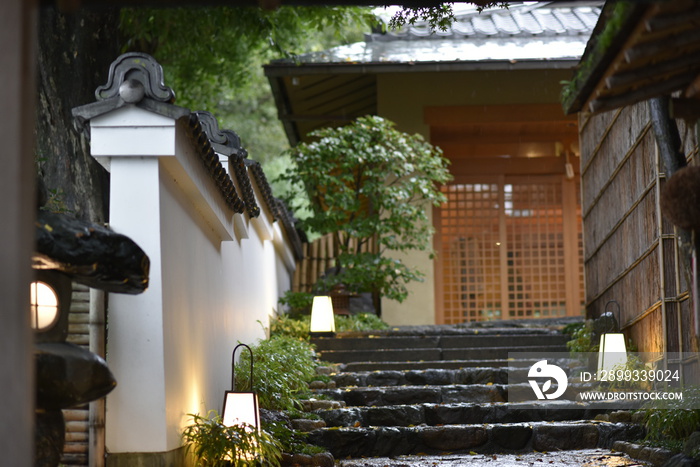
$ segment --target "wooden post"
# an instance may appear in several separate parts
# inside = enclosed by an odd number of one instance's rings
[[[34,125],[35,88],[34,71],[36,35],[35,24],[36,19],[35,2],[23,0],[5,0],[0,3],[0,43],[5,45],[0,56],[0,106],[7,116],[0,128],[0,139],[3,145],[0,157],[0,248],[0,311],[2,318],[0,329],[0,372],[4,381],[0,386],[0,412],[6,423],[0,424],[0,449],[3,465],[26,467],[33,465],[33,451],[34,389],[32,345],[33,339],[29,324],[29,284],[31,280],[31,256],[34,233],[33,219],[36,209],[34,201],[35,174],[33,168],[34,155],[32,142]]]
[[[104,467],[105,463],[105,399],[102,398],[90,403],[89,410],[89,467]],[[90,342],[90,351],[104,358],[105,358],[105,323],[106,319],[105,306],[105,295],[104,291],[96,289],[90,289],[90,308],[89,312]]]

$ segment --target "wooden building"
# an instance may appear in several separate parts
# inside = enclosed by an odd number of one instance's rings
[[[662,192],[670,176],[682,165],[699,166],[696,120],[700,116],[697,89],[700,72],[700,3],[696,1],[668,2],[607,2],[576,73],[565,90],[564,106],[568,115],[578,112],[581,150],[582,206],[587,313],[591,318],[600,315],[609,301],[615,299],[621,306],[622,330],[642,352],[697,352],[697,304],[692,295],[691,282],[698,280],[691,270],[688,251],[684,251],[683,238],[688,236],[669,221],[661,207]],[[670,367],[683,368],[686,379],[697,381],[697,360],[691,355],[678,355],[667,361]]]
[[[577,117],[563,114],[560,102],[561,81],[570,78],[596,22],[602,2],[553,3],[549,2],[512,3],[508,9],[457,11],[456,21],[448,30],[431,33],[426,25],[415,25],[398,32],[367,34],[366,41],[300,57],[295,61],[276,61],[265,67],[289,141],[293,144],[306,140],[309,132],[322,126],[341,125],[365,114],[374,114],[393,120],[401,131],[421,134],[444,151],[455,179],[443,189],[449,201],[433,213],[437,261],[420,252],[403,258],[426,273],[426,281],[412,285],[410,297],[403,303],[383,301],[381,315],[390,324],[452,324],[472,321],[581,316],[583,309],[582,238],[580,216]],[[314,276],[301,281],[312,284]],[[298,271],[314,271],[303,266]]]

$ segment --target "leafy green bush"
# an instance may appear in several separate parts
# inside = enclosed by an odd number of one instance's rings
[[[684,441],[694,432],[700,430],[700,410],[694,409],[700,405],[700,387],[685,387],[683,391],[683,400],[658,400],[647,404],[641,410],[643,414],[647,433],[645,440],[650,443],[664,446],[675,451],[681,451]]]
[[[199,465],[205,467],[244,467],[260,465],[261,461],[264,465],[279,466],[282,452],[282,444],[264,429],[258,432],[250,427],[232,426],[228,427],[222,424],[221,416],[212,409],[205,418],[196,414],[190,414],[193,423],[183,430],[183,439],[188,449],[192,449]]]
[[[271,336],[285,336],[307,340],[309,340],[310,316],[306,315],[295,317],[287,315],[282,315],[271,321],[270,329]],[[336,332],[355,331],[371,331],[388,329],[389,325],[383,321],[377,315],[370,313],[362,313],[354,315],[346,316],[335,315]]]
[[[314,296],[314,294],[305,292],[293,292],[290,290],[285,293],[279,300],[280,304],[287,307],[288,313],[291,316],[297,317],[302,315],[306,315],[310,314]]]
[[[289,429],[284,423],[278,422],[269,422],[265,427],[281,444],[283,452],[301,454],[313,455],[325,451],[325,449],[321,447],[309,444],[305,440],[305,436],[294,430]]]
[[[288,315],[281,315],[276,318],[271,320],[270,325],[270,336],[285,336],[305,340],[309,340],[310,319],[310,315],[301,315],[297,317],[293,317]]]
[[[336,331],[371,331],[388,329],[389,325],[383,321],[376,315],[372,313],[362,313],[348,316],[336,316],[335,319]]]
[[[566,344],[568,349],[572,354],[586,352],[598,352],[598,343],[593,341],[593,321],[588,320],[582,323],[574,323],[569,325],[564,329],[564,333],[570,335],[571,339]]]
[[[314,379],[316,366],[313,348],[308,342],[292,337],[281,335],[273,335],[270,339],[261,341],[255,346],[251,346],[254,356],[253,387],[259,398],[260,407],[272,410],[289,410],[300,405],[299,399],[306,397],[310,393],[307,383]],[[236,379],[236,386],[238,390],[247,390],[250,386],[250,355],[244,351],[235,367]]]

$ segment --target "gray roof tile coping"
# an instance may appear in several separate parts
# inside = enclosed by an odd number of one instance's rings
[[[142,53],[133,52],[121,55],[111,64],[107,83],[95,89],[96,102],[73,108],[72,113],[79,127],[89,133],[88,121],[122,107],[130,105],[177,120],[186,118],[188,132],[201,160],[221,194],[226,205],[235,213],[246,213],[251,217],[256,217],[261,213],[253,192],[250,176],[254,178],[263,193],[263,201],[275,220],[279,220],[291,243],[296,258],[301,258],[301,241],[294,225],[293,217],[284,204],[274,197],[270,186],[260,164],[247,158],[248,152],[242,147],[240,138],[234,131],[219,128],[217,120],[211,113],[204,111],[192,111],[174,104],[175,92],[164,84],[162,68],[153,57]],[[241,198],[233,181],[219,160],[219,154],[234,159],[232,164],[238,187],[243,193]]]

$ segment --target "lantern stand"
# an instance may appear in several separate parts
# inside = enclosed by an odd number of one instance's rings
[[[312,303],[312,308],[310,322],[310,333],[311,337],[335,337],[335,317],[333,301],[330,296],[315,296]]]
[[[256,393],[253,390],[253,353],[250,347],[246,344],[240,343],[234,349],[232,353],[232,365],[231,390],[225,392],[222,416],[222,424],[226,426],[252,426],[256,431],[260,430],[258,398]],[[235,356],[236,352],[239,347],[244,347],[250,352],[250,392],[240,392],[236,391],[235,378]]]
[[[627,363],[627,354],[624,334],[620,332],[621,318],[621,311],[619,303],[614,300],[610,300],[606,305],[604,314],[607,314],[609,305],[613,304],[617,306],[618,319],[615,319],[615,314],[611,312],[613,320],[614,326],[605,333],[601,335],[600,340],[598,358],[598,381],[608,381],[607,374],[620,366],[624,367]]]

